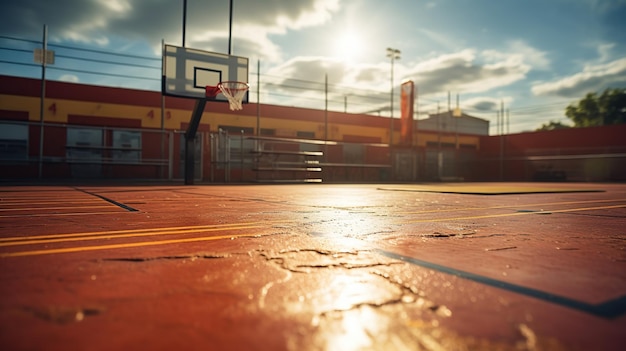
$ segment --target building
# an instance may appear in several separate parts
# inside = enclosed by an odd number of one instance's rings
[[[489,135],[489,121],[462,113],[460,117],[454,117],[452,111],[435,114],[431,114],[426,118],[417,121],[417,128],[422,131],[428,131],[450,133],[457,133],[472,135]]]
[[[260,104],[247,104],[243,111],[231,112],[226,103],[208,102],[202,116],[195,143],[193,179],[199,182],[366,182],[467,180],[533,180],[539,176],[566,174],[566,179],[585,180],[626,180],[626,140],[626,125],[501,136],[487,136],[488,122],[472,116],[453,117],[441,114],[416,123],[410,144],[390,144],[390,120],[386,117]],[[0,75],[0,180],[11,181],[86,179],[182,180],[185,175],[185,135],[194,106],[193,100],[162,96],[159,92],[106,87],[54,81],[47,82],[44,99],[40,80]],[[400,118],[392,123],[393,141],[400,141]]]

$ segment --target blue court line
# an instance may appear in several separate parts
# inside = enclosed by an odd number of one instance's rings
[[[610,319],[618,317],[626,312],[626,295],[596,305],[531,288],[506,282],[480,275],[425,261],[388,251],[378,249],[376,252],[390,258],[407,262],[416,265],[459,277],[465,279],[530,297],[590,314],[599,317]]]

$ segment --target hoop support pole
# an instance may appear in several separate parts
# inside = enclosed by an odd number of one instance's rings
[[[195,144],[196,136],[200,121],[206,105],[206,99],[197,99],[194,108],[190,122],[185,134],[185,175],[185,185],[194,185],[195,168],[194,170],[195,162]]]

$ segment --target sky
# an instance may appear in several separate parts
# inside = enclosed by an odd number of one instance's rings
[[[565,106],[576,102],[588,93],[626,86],[626,0],[271,0],[233,0],[232,45],[231,54],[250,58],[250,82],[254,89],[260,67],[260,102],[265,103],[325,109],[324,95],[329,93],[329,109],[357,113],[367,112],[389,117],[392,63],[386,48],[400,50],[400,58],[393,60],[394,93],[398,95],[401,82],[412,79],[417,87],[416,119],[458,105],[464,113],[491,121],[491,134],[498,133],[496,112],[504,108],[508,115],[507,131],[514,133],[533,130],[550,121],[572,124],[564,115]],[[41,41],[44,23],[48,26],[48,43],[58,45],[59,67],[63,62],[63,47],[79,47],[96,51],[101,50],[127,55],[154,58],[148,63],[160,67],[161,43],[182,46],[183,0],[29,0],[13,1],[3,0],[0,4],[0,74],[33,75],[32,68],[7,63],[14,52],[1,49],[18,45],[6,37]],[[229,38],[229,0],[187,0],[185,47],[227,53]],[[143,64],[111,67],[112,75],[96,77],[76,71],[49,71],[49,79],[156,90],[160,89],[160,70],[143,68]],[[124,75],[145,76],[150,79],[124,79]],[[394,103],[394,116],[399,117],[399,101]],[[94,55],[90,64],[99,64]],[[257,101],[252,92],[250,100]],[[325,79],[329,87],[325,93]]]

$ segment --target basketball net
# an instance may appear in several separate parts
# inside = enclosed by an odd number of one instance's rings
[[[230,109],[234,111],[235,110],[243,110],[242,101],[245,95],[249,88],[248,84],[244,82],[232,81],[226,81],[218,84],[217,87],[228,100]]]
[[[221,92],[227,99],[229,103],[230,110],[243,110],[242,101],[245,95],[249,88],[248,84],[244,82],[232,81],[219,82],[217,86],[206,86],[206,98],[213,98]]]

